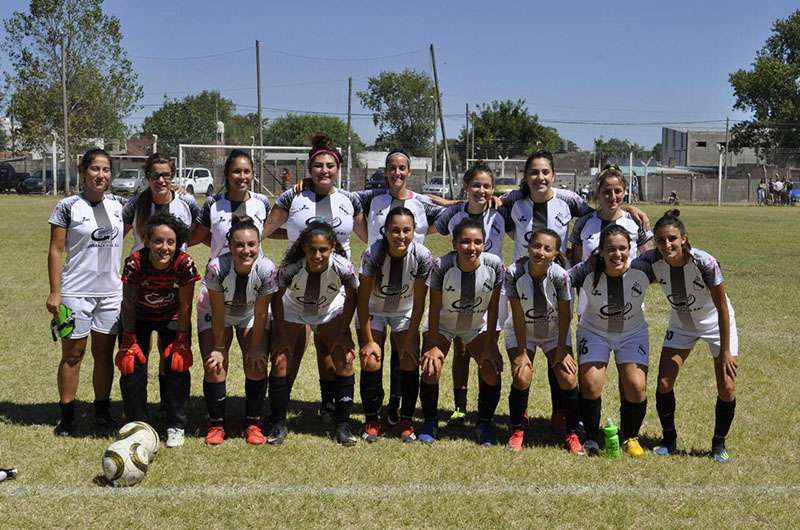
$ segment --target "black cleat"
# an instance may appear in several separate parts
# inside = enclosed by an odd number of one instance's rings
[[[57,436],[63,437],[67,437],[74,436],[75,433],[74,424],[65,422],[61,419],[54,428],[53,432]]]
[[[288,430],[285,424],[281,422],[273,425],[266,439],[266,442],[271,445],[281,445],[283,444],[288,433]]]
[[[337,442],[341,445],[346,446],[352,446],[356,444],[358,439],[352,432],[349,423],[342,423],[337,425],[335,432],[335,438]]]

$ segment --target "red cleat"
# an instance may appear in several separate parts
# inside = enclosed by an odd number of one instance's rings
[[[251,445],[262,445],[267,441],[260,427],[257,425],[252,424],[247,426],[244,434],[246,442]]]
[[[215,446],[223,444],[225,437],[225,431],[222,425],[209,425],[207,433],[205,440],[205,443],[210,446]]]

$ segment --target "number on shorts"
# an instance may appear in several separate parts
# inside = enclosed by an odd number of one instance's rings
[[[587,342],[585,338],[581,338],[578,342],[578,354],[579,356],[584,355],[588,353],[588,347]]]

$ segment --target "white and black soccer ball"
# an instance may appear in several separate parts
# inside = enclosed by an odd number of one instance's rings
[[[140,482],[144,477],[148,469],[150,454],[140,443],[126,440],[118,440],[109,445],[103,455],[102,464],[104,476],[112,486],[132,486]]]
[[[117,440],[125,440],[131,443],[140,443],[148,453],[148,463],[154,460],[160,445],[159,437],[157,433],[148,423],[141,421],[134,421],[124,425],[118,430]]]

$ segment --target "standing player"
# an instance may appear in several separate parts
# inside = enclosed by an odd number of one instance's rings
[[[223,444],[225,437],[226,382],[229,362],[229,349],[235,334],[242,352],[245,375],[245,438],[248,444],[262,445],[265,441],[261,425],[261,415],[267,387],[268,337],[267,333],[269,306],[273,293],[277,291],[276,269],[273,263],[260,253],[259,230],[249,217],[240,218],[234,214],[228,238],[230,252],[213,259],[209,263],[198,303],[198,322],[199,340],[205,374],[203,387],[209,418],[206,443],[213,446]]]
[[[416,440],[412,420],[418,396],[419,374],[418,368],[419,344],[419,327],[424,313],[427,290],[426,282],[432,263],[430,250],[414,240],[415,220],[412,212],[404,207],[395,207],[387,214],[383,231],[384,236],[369,247],[362,255],[358,294],[358,321],[360,333],[361,379],[361,395],[366,420],[361,436],[368,442],[376,442],[381,432],[378,416],[383,396],[381,390],[383,352],[387,326],[392,328],[392,340],[397,344],[400,355],[400,368],[402,397],[400,431],[401,438],[405,443]]]
[[[630,235],[624,227],[615,224],[605,227],[600,235],[598,253],[592,260],[578,264],[569,270],[571,282],[586,301],[586,307],[577,326],[577,343],[581,400],[581,414],[586,432],[585,452],[590,455],[599,453],[598,436],[601,413],[602,393],[611,350],[614,351],[622,388],[621,415],[623,449],[631,456],[642,456],[644,452],[638,440],[639,431],[646,412],[646,380],[649,358],[648,326],[643,313],[644,294],[650,281],[644,272],[628,265],[630,246]]]
[[[677,443],[677,433],[675,427],[675,405],[674,385],[680,370],[697,341],[702,340],[708,344],[713,357],[717,389],[714,432],[711,445],[713,459],[721,464],[731,460],[724,443],[735,414],[738,340],[734,311],[726,294],[719,262],[708,253],[690,246],[679,210],[670,210],[656,223],[654,231],[657,250],[648,251],[637,260],[643,263],[651,281],[659,283],[672,308],[660,358],[656,404],[663,431],[662,443],[654,449],[658,455],[674,454]]]
[[[125,413],[127,421],[147,420],[147,367],[151,334],[155,331],[158,337],[158,349],[164,362],[167,414],[167,435],[166,446],[171,448],[183,445],[187,416],[186,410],[190,391],[190,369],[192,362],[190,323],[194,285],[200,278],[192,258],[179,248],[188,240],[188,227],[168,212],[161,212],[148,219],[144,248],[134,252],[126,259],[122,279],[124,285],[121,317],[123,330],[120,348],[115,360],[121,372],[120,385]]]
[[[422,376],[420,386],[420,395],[425,421],[419,436],[420,441],[429,444],[434,442],[438,435],[438,403],[439,383],[444,361],[454,337],[462,337],[468,353],[478,359],[480,386],[478,401],[478,422],[475,428],[479,444],[484,445],[496,445],[493,421],[494,413],[500,398],[501,386],[502,359],[497,348],[496,333],[498,304],[504,273],[502,261],[497,256],[483,252],[485,233],[482,222],[465,218],[453,230],[453,251],[437,259],[428,281],[430,293],[429,326],[424,338],[423,354],[421,358]]]
[[[313,219],[288,250],[278,273],[279,290],[272,302],[274,319],[276,323],[272,353],[269,388],[273,427],[267,439],[268,443],[276,445],[282,444],[287,434],[286,415],[290,393],[288,370],[292,357],[302,355],[295,346],[303,341],[306,325],[312,326],[319,365],[333,363],[336,372],[333,384],[335,402],[336,440],[343,445],[354,445],[357,439],[350,430],[349,418],[353,403],[354,385],[353,359],[354,353],[350,325],[356,305],[357,277],[333,229],[328,223]]]
[[[74,327],[69,336],[62,338],[62,352],[57,374],[61,417],[54,430],[56,435],[67,436],[74,434],[75,403],[81,364],[86,350],[88,335],[92,335],[93,378],[95,421],[103,429],[115,429],[116,424],[110,414],[109,399],[114,371],[112,358],[122,292],[119,270],[123,247],[122,199],[106,193],[111,177],[111,158],[103,149],[91,149],[84,154],[79,165],[80,177],[83,181],[83,192],[58,201],[48,221],[51,227],[48,261],[50,292],[46,302],[47,310],[58,318],[60,305],[68,307],[74,318]],[[66,249],[66,260],[62,268],[61,259]]]

